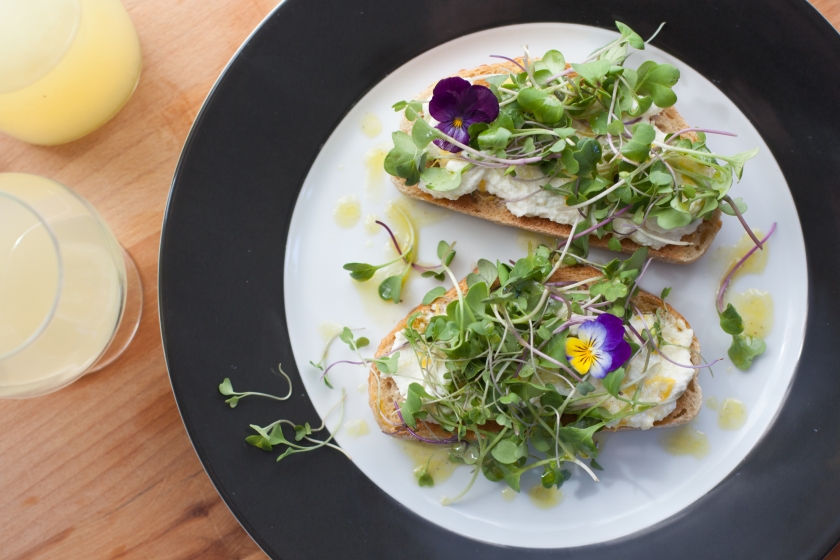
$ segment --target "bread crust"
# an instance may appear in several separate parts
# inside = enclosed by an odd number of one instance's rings
[[[416,439],[403,423],[395,408],[403,401],[395,382],[391,376],[383,376],[375,363],[370,366],[368,381],[369,404],[373,412],[374,418],[382,432],[393,437],[404,439]],[[702,391],[697,380],[698,370],[696,370],[685,391],[676,402],[676,407],[670,414],[661,420],[654,422],[653,427],[668,427],[681,425],[687,423],[697,415],[702,405]],[[434,313],[434,306],[445,305],[449,302],[457,299],[457,291],[453,288],[429,305],[420,305],[411,310],[379,344],[376,354],[377,358],[390,352],[397,334],[406,328],[408,320],[414,313]],[[671,306],[652,294],[641,291],[632,300],[634,305],[643,313],[653,312],[657,309],[664,307],[668,313],[684,322],[688,328],[691,328],[687,320]],[[572,281],[577,282],[602,276],[600,272],[590,267],[575,266],[557,270],[548,281]],[[418,420],[414,432],[421,437],[432,440],[446,440],[454,437],[451,433],[444,430],[437,424]],[[690,347],[692,365],[700,364],[700,344],[695,334]],[[492,432],[500,428],[493,422],[489,422],[483,426]],[[637,428],[623,426],[616,428],[608,428],[607,431],[619,431]],[[460,284],[462,291],[467,291],[466,280],[462,280]],[[467,439],[473,440],[476,436],[468,431]]]
[[[474,192],[454,200],[435,198],[415,185],[409,187],[402,178],[392,177],[393,184],[404,195],[455,211],[497,223],[561,239],[567,239],[571,233],[571,226],[539,217],[517,217],[507,210],[504,200],[492,195]],[[649,248],[649,256],[660,261],[676,264],[687,264],[695,261],[707,251],[722,225],[720,209],[716,209],[709,219],[704,220],[695,232],[682,237],[681,241],[691,245],[667,245],[659,249]],[[650,120],[665,133],[673,133],[690,127],[674,107],[669,107]],[[485,75],[505,73],[519,69],[512,63],[506,62],[495,64],[483,65],[476,68],[458,71],[455,75],[466,79]],[[627,238],[618,238],[623,253],[630,254],[642,246]],[[611,233],[600,239],[590,235],[589,245],[607,250]],[[430,100],[435,83],[415,97],[421,100]],[[410,134],[412,123],[403,117],[400,127],[403,132]],[[698,137],[693,132],[680,135],[695,142]],[[475,80],[475,84],[486,85],[482,80]]]

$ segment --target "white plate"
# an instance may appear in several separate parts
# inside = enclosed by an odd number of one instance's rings
[[[318,361],[324,345],[320,327],[327,321],[358,328],[373,342],[364,354],[372,356],[378,341],[437,283],[413,273],[400,305],[377,301],[374,281],[359,287],[341,267],[348,262],[383,263],[392,253],[384,230],[370,236],[361,220],[354,228],[342,229],[332,217],[339,198],[351,195],[359,199],[364,214],[387,218],[384,208],[391,199],[401,198],[384,173],[366,178],[365,156],[377,148],[387,149],[399,118],[389,107],[397,101],[410,98],[436,80],[462,69],[494,61],[488,54],[519,55],[525,43],[536,54],[556,47],[570,61],[578,61],[614,38],[615,33],[579,25],[548,23],[501,27],[460,38],[416,57],[374,87],[347,115],[324,146],[302,188],[291,223],[285,265],[285,303],[294,354],[310,398],[322,417],[346,390],[345,421],[365,420],[372,433],[358,438],[339,430],[336,437],[358,467],[388,494],[422,517],[463,535],[496,544],[542,548],[586,545],[625,536],[668,518],[701,497],[733,471],[771,425],[784,400],[801,351],[807,307],[807,272],[801,227],[787,184],[772,154],[745,116],[710,82],[678,60],[652,47],[629,58],[628,66],[636,67],[647,59],[674,64],[681,70],[677,108],[690,124],[738,132],[738,138],[708,136],[713,150],[732,154],[758,146],[761,154],[747,164],[743,181],[731,191],[749,203],[747,220],[765,232],[774,221],[779,226],[770,243],[766,272],[740,278],[731,289],[758,288],[772,293],[775,310],[774,327],[766,339],[767,350],[747,373],[736,370],[727,358],[715,367],[714,378],[704,369],[699,378],[705,397],[740,399],[749,410],[746,425],[734,432],[720,429],[716,412],[704,407],[691,426],[707,435],[711,450],[703,459],[666,453],[661,442],[673,429],[601,434],[601,480],[598,484],[573,465],[573,477],[562,487],[562,503],[551,509],[540,509],[527,498],[527,489],[539,483],[537,475],[523,477],[523,493],[510,503],[502,498],[503,484],[486,481],[482,476],[464,499],[451,506],[441,506],[440,497],[456,495],[469,479],[469,468],[461,466],[449,480],[430,489],[417,486],[411,461],[397,441],[379,433],[367,403],[365,368],[343,364],[330,371],[334,390],[325,387],[309,360]],[[744,235],[738,220],[724,216],[724,226],[707,254],[691,266],[652,263],[643,281],[643,288],[657,295],[665,285],[675,287],[668,301],[694,326],[707,361],[725,356],[731,338],[720,330],[713,300],[726,263],[715,254]],[[438,240],[457,241],[456,274],[465,275],[478,259],[517,259],[537,236],[415,203],[411,214],[421,225],[419,259],[433,264]],[[382,132],[372,139],[361,132],[365,115],[375,115],[382,122]],[[337,342],[330,353],[330,361],[353,358],[349,349]],[[326,424],[333,430],[338,417],[331,415]],[[614,255],[594,253],[603,263]]]

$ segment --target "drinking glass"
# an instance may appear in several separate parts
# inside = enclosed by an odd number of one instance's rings
[[[136,267],[96,210],[80,196],[60,183],[43,177],[19,173],[0,173],[0,398],[28,398],[54,391],[111,362],[128,346],[138,326],[142,307],[142,291]]]
[[[0,0],[0,130],[28,143],[50,145],[72,141],[93,131],[109,120],[125,105],[138,83],[141,67],[140,43],[135,29],[126,11],[119,0]]]

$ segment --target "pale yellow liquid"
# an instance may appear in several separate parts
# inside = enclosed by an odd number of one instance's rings
[[[389,182],[385,180],[384,161],[388,152],[387,146],[380,146],[369,149],[364,155],[365,177],[364,182],[367,201],[379,202],[384,198],[386,187]]]
[[[549,237],[531,232],[520,230],[517,234],[516,239],[517,245],[524,255],[530,250],[534,250],[541,245],[545,245],[551,248],[557,247],[557,240]]]
[[[359,418],[354,420],[348,421],[343,427],[343,432],[348,436],[357,438],[371,433],[367,422],[363,419]]]
[[[773,324],[774,309],[772,296],[767,292],[751,288],[741,293],[733,293],[727,292],[725,299],[726,303],[732,303],[744,321],[744,334],[755,337],[764,338],[771,332]]]
[[[95,130],[113,117],[129,99],[138,82],[141,68],[140,42],[132,23],[119,0],[0,0],[0,59],[21,61],[15,64],[0,62],[0,130],[26,142],[45,145],[61,144],[81,137]],[[62,15],[60,19],[52,19],[32,12],[38,8],[48,15],[58,9]],[[44,39],[44,35],[57,38],[49,42]],[[39,50],[31,45],[43,46]]]
[[[106,349],[118,324],[124,301],[125,267],[119,245],[91,209],[71,192],[54,181],[33,175],[6,173],[0,175],[0,191],[26,201],[51,225],[59,244],[63,281],[37,282],[40,277],[55,279],[58,260],[54,245],[36,237],[29,243],[9,243],[9,239],[18,239],[42,232],[44,228],[31,228],[25,234],[5,220],[0,220],[0,251],[0,262],[26,262],[26,266],[5,267],[0,275],[0,332],[26,333],[45,319],[45,312],[55,300],[55,287],[59,289],[57,308],[43,330],[34,340],[0,360],[0,397],[23,397],[36,396],[62,387],[82,375]],[[10,350],[14,341],[6,336],[0,343]]]
[[[372,138],[378,135],[382,129],[382,125],[380,119],[375,115],[367,112],[362,119],[361,124],[361,129],[365,136]]]
[[[719,427],[726,430],[737,430],[745,425],[748,415],[746,407],[741,401],[733,398],[726,398],[721,405],[718,418]]]
[[[510,502],[516,499],[517,495],[516,491],[509,487],[505,487],[501,493],[503,498],[506,502]]]
[[[8,355],[34,338],[46,325],[55,306],[60,285],[59,256],[57,248],[50,234],[37,215],[18,201],[0,194],[0,256],[0,311],[0,356]],[[40,255],[33,259],[32,255]]]
[[[435,485],[439,484],[450,478],[452,474],[460,464],[449,462],[448,448],[439,445],[426,443],[419,441],[406,441],[401,443],[402,450],[411,458],[414,465],[414,474],[419,477],[423,470],[428,466],[427,472],[432,478]]]
[[[409,230],[413,228],[417,247],[419,247],[423,227],[443,221],[451,215],[450,211],[440,209],[422,202],[402,197],[390,201],[386,206],[384,219],[371,214],[364,218],[364,229],[369,235],[382,234],[385,252],[381,260],[375,264],[391,261],[398,256],[390,238],[381,226],[376,224],[375,220],[380,219],[390,227],[402,248],[407,248],[409,243]],[[369,320],[389,329],[405,315],[405,311],[398,307],[391,301],[383,301],[378,294],[379,284],[390,276],[403,274],[407,264],[402,260],[398,260],[392,264],[378,270],[370,280],[363,282],[354,282],[357,293]],[[412,280],[421,276],[415,270],[406,275],[402,288],[401,301],[406,302],[416,301],[423,294],[415,294]],[[434,261],[417,263],[423,265],[434,264]]]
[[[342,332],[343,328],[341,324],[335,322],[329,321],[325,321],[318,325],[318,331],[325,343],[329,343],[333,338],[337,336]]]
[[[357,197],[354,195],[348,195],[338,199],[334,209],[333,216],[336,224],[343,228],[352,228],[358,223],[361,217],[361,207]]]
[[[555,486],[547,489],[540,485],[536,485],[528,490],[528,495],[532,503],[540,509],[550,509],[559,505],[562,499],[562,492],[558,490]]]
[[[714,259],[725,264],[721,282],[736,263],[750,250],[756,245],[746,232],[735,245],[719,247]],[[765,270],[769,254],[769,244],[765,243],[762,249],[756,250],[733,275],[733,281],[742,276],[750,274],[760,274]],[[753,229],[753,233],[760,239],[764,237],[760,229]]]
[[[710,446],[708,438],[704,433],[699,431],[688,425],[669,432],[668,434],[660,438],[660,443],[669,454],[676,455],[691,455],[698,459],[702,459],[708,455],[710,451]]]

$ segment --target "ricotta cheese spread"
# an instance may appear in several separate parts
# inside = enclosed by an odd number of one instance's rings
[[[400,394],[403,399],[407,396],[408,388],[411,383],[419,383],[430,394],[440,394],[440,389],[446,382],[443,376],[447,372],[444,360],[440,359],[431,360],[417,355],[408,342],[402,330],[395,335],[391,351],[399,351],[397,370],[394,374],[390,374],[396,384]],[[421,361],[424,362],[421,367]]]
[[[694,376],[695,369],[682,367],[663,359],[650,345],[651,351],[644,370],[647,352],[645,348],[625,366],[625,372],[623,395],[628,398],[632,397],[640,383],[643,384],[637,400],[642,402],[659,404],[647,410],[612,423],[610,427],[624,426],[643,429],[651,428],[654,422],[663,419],[676,408],[676,401],[685,391]],[[662,338],[668,343],[660,348],[661,352],[676,363],[691,364],[691,353],[689,349],[693,339],[694,334],[684,321],[670,314],[665,314],[660,322]],[[630,320],[631,324],[640,334],[646,326],[651,330],[657,318],[652,314],[643,314],[644,324],[637,315]],[[626,407],[627,403],[610,397],[602,406],[612,413],[617,413]],[[598,392],[604,387],[598,379],[589,380]]]

